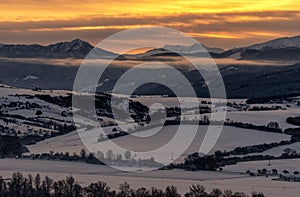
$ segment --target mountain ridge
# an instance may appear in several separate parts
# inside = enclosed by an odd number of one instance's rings
[[[160,48],[152,49],[140,54],[136,54],[136,57],[141,58],[153,57],[164,56],[178,56],[182,55],[187,56],[203,57],[222,58],[227,58],[241,60],[258,60],[281,61],[300,61],[300,36],[295,36],[293,37],[284,37],[275,39],[260,43],[258,43],[243,47],[235,47],[231,49],[225,51],[224,49],[213,47],[209,47],[205,45],[199,44],[189,45],[191,46],[183,45],[166,45]]]
[[[80,39],[75,39],[68,42],[60,42],[53,44],[46,45],[32,44],[27,45],[25,44],[0,44],[0,57],[19,58],[70,58],[81,59],[85,58],[90,51],[94,49],[95,51],[100,57],[115,56],[118,54],[98,48],[96,48],[89,43]]]
[[[47,45],[31,44],[28,45],[24,44],[0,44],[0,57],[19,58],[68,58],[83,59],[93,49],[98,58],[106,58],[117,57],[118,60],[129,60],[134,59],[138,60],[144,58],[164,56],[178,56],[181,54],[189,56],[204,57],[210,57],[204,54],[208,54],[214,58],[231,58],[239,60],[260,60],[283,61],[300,61],[300,36],[284,37],[275,39],[260,43],[258,43],[243,47],[234,48],[227,50],[215,47],[210,47],[200,44],[195,44],[190,46],[182,45],[166,45],[160,48],[152,49],[140,54],[126,55],[120,55],[100,48],[96,48],[89,43],[78,38],[71,41],[59,42]]]
[[[262,60],[285,61],[300,61],[300,36],[295,36],[291,37],[284,37],[271,40],[264,42],[251,45],[243,47],[235,48],[226,51],[218,56],[221,58],[226,58],[234,56],[238,59],[243,60]]]

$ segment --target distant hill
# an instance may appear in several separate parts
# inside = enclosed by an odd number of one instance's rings
[[[87,42],[83,41],[79,39],[76,39],[69,42],[61,42],[45,46],[34,44],[30,45],[10,44],[0,44],[0,57],[19,58],[71,58],[82,59],[95,47]],[[95,48],[97,55],[104,58],[106,57],[115,56],[116,54],[99,48]]]
[[[300,64],[293,64],[295,65],[285,66],[239,65],[230,65],[220,67],[220,71],[224,81],[228,98],[246,98],[293,94],[300,93]],[[70,66],[61,66],[53,64],[51,60],[44,63],[27,61],[12,60],[0,61],[0,83],[17,87],[28,88],[32,89],[37,87],[44,89],[63,89],[72,90],[77,71],[80,65],[74,61],[74,65]],[[117,65],[107,68],[99,81],[97,90],[100,92],[105,91],[111,91],[118,80],[129,68]],[[203,79],[199,74],[197,70],[192,70],[189,68],[180,68],[180,70],[189,80],[195,89],[199,97],[209,97],[209,93]],[[158,84],[150,84],[136,89],[136,94],[141,94],[164,95],[168,94],[172,95],[172,92]],[[187,88],[182,85],[175,86],[179,91]],[[122,84],[129,89],[131,83]]]
[[[73,58],[80,59],[85,57],[92,48],[103,57],[117,57],[125,62],[118,61],[114,62],[112,66],[106,69],[99,81],[97,88],[98,91],[111,91],[118,80],[128,69],[135,65],[143,63],[145,61],[167,61],[172,63],[181,72],[186,76],[196,90],[198,97],[208,97],[209,93],[207,90],[206,83],[202,78],[197,71],[192,69],[180,61],[178,53],[171,51],[176,51],[190,55],[199,55],[203,54],[207,57],[207,53],[203,53],[203,48],[199,45],[186,46],[174,45],[169,45],[156,49],[152,49],[140,54],[123,55],[119,56],[117,54],[101,49],[96,49],[88,43],[78,39],[68,42],[62,42],[46,46],[36,45],[0,45],[0,57],[12,57],[10,58],[2,58],[0,62],[0,83],[18,87],[31,88],[54,89],[72,89],[76,74],[81,62],[69,58]],[[261,97],[279,95],[296,94],[300,93],[300,63],[294,63],[294,61],[300,61],[300,36],[288,38],[281,38],[266,42],[245,47],[232,49],[224,52],[220,49],[205,47],[206,50],[210,50],[209,54],[216,58],[234,58],[244,60],[278,60],[288,62],[280,66],[281,62],[270,62],[270,65],[259,65],[252,61],[247,61],[247,64],[242,61],[229,61],[229,64],[223,65],[218,65],[225,84],[228,98],[242,98]],[[157,84],[149,84],[151,85],[141,87],[136,90],[135,94],[149,94],[158,95],[173,94],[169,90]],[[68,58],[60,61],[62,65],[51,59],[41,61],[37,58]],[[39,60],[21,60],[16,58],[36,58]],[[176,87],[179,91],[187,88],[182,85]],[[131,83],[128,82],[123,85],[129,87]]]
[[[209,54],[213,57],[218,56],[222,53],[226,51],[225,50],[220,48],[213,48],[200,44],[195,44],[190,46],[180,45],[165,45],[164,47],[160,48],[152,49],[140,54],[133,55],[129,56],[127,56],[127,59],[146,59],[150,57],[171,57],[185,55],[183,56],[188,56],[207,57]]]
[[[256,44],[244,47],[237,48],[233,48],[226,51],[220,48],[213,48],[203,45],[199,44],[195,44],[190,46],[178,45],[166,45],[162,48],[152,49],[144,53],[129,57],[132,59],[136,58],[141,59],[145,59],[151,57],[168,57],[184,55],[186,56],[207,57],[208,53],[212,58],[231,58],[239,60],[259,60],[282,61],[300,61],[300,36],[296,36],[294,37],[287,37],[275,39],[267,42],[261,43]]]
[[[178,56],[181,54],[189,56],[206,57],[208,53],[212,58],[232,58],[240,60],[260,60],[283,61],[300,61],[300,36],[293,37],[288,37],[280,38],[244,47],[235,48],[225,51],[224,49],[197,44],[189,46],[179,45],[166,45],[161,48],[153,49],[140,54],[126,55],[119,55],[115,53],[98,48],[96,48],[87,42],[77,39],[67,42],[61,42],[46,46],[35,44],[28,45],[12,44],[0,44],[0,57],[19,58],[58,58],[56,59],[68,58],[83,59],[93,49],[98,58],[103,58],[118,57],[118,60],[126,60],[139,59],[146,60],[153,57],[169,57]]]
[[[249,60],[262,60],[285,61],[300,61],[300,36],[297,36],[293,37],[287,37],[275,39],[267,42],[261,43],[239,48],[234,48],[225,52],[220,55],[220,57],[225,58],[232,57],[236,59]]]

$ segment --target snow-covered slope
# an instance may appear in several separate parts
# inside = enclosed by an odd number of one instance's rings
[[[268,48],[269,49],[281,49],[285,48],[294,47],[300,48],[300,36],[297,36],[293,37],[288,37],[280,38],[266,42],[249,46],[245,48],[251,49],[260,50]]]
[[[260,43],[240,48],[234,48],[227,51],[221,54],[220,57],[224,58],[233,57],[238,57],[239,59],[250,60],[259,60],[282,61],[300,61],[300,36],[296,36],[294,37],[288,37],[280,38],[262,43]]]
[[[219,48],[214,48],[208,47],[204,45],[199,44],[195,44],[190,46],[176,45],[167,45],[163,47],[165,49],[171,51],[185,53],[202,53],[208,51],[206,52],[215,53],[222,53],[226,50]]]

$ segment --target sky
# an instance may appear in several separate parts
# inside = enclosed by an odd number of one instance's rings
[[[95,45],[107,37],[122,30],[140,27],[159,26],[163,26],[173,28],[195,38],[200,42],[211,47],[221,47],[227,49],[234,47],[244,46],[269,40],[280,37],[287,37],[300,35],[300,0],[187,0],[183,1],[179,0],[124,0],[120,1],[110,0],[103,0],[99,1],[93,0],[66,0],[62,1],[56,0],[0,0],[0,43],[35,43],[44,45],[61,41],[68,41],[77,38],[87,41]]]

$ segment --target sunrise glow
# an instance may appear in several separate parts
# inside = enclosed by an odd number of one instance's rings
[[[240,40],[236,43],[232,43],[241,45],[251,43],[254,38],[257,40],[266,40],[281,36],[293,36],[299,31],[296,25],[299,21],[300,17],[300,5],[298,0],[283,0],[279,1],[267,0],[258,1],[254,0],[237,1],[235,0],[219,0],[183,1],[179,0],[171,1],[159,1],[155,0],[133,1],[129,0],[121,1],[93,1],[89,0],[83,1],[57,1],[15,0],[9,1],[5,0],[0,2],[0,32],[1,38],[0,42],[5,43],[26,43],[39,42],[45,44],[55,41],[78,37],[96,43],[108,36],[121,30],[131,28],[155,26],[164,26],[174,28],[184,32],[200,40],[202,39],[204,43],[211,44],[210,38],[218,38],[219,41],[212,44],[227,48],[230,48],[230,42],[225,42],[225,40]]]

